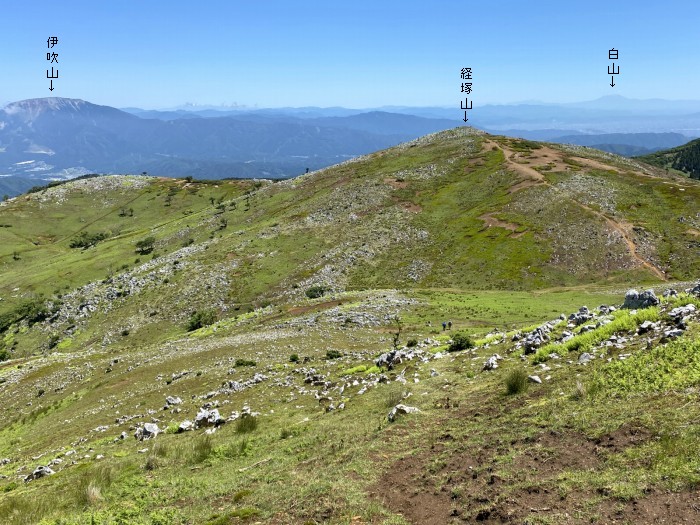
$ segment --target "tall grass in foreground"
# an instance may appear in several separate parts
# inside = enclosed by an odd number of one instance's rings
[[[595,373],[591,383],[601,395],[621,397],[642,393],[687,392],[700,384],[700,338],[690,339],[682,338],[654,348],[647,352],[637,353],[624,361],[614,361]]]
[[[528,377],[526,372],[521,368],[517,368],[510,371],[507,375],[505,380],[506,388],[507,395],[515,395],[524,392],[527,388]]]

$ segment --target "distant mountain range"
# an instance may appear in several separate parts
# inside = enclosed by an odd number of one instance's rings
[[[241,113],[214,118],[168,112],[145,112],[144,117],[156,115],[160,118],[144,118],[113,108],[73,99],[47,98],[27,100],[10,104],[0,112],[0,175],[18,177],[26,183],[14,178],[12,188],[0,181],[0,190],[15,195],[17,187],[28,187],[39,181],[72,177],[90,172],[107,173],[146,173],[163,176],[193,176],[197,178],[284,178],[327,166],[433,132],[455,127],[456,121],[377,112],[349,116],[303,119],[285,114]]]
[[[608,95],[595,100],[571,103],[556,103],[534,102],[511,104],[480,104],[478,98],[473,101],[473,110],[469,112],[469,124],[491,132],[505,134],[509,130],[530,131],[557,130],[556,136],[576,134],[644,133],[669,132],[679,133],[692,138],[700,136],[700,101],[694,100],[681,101],[658,99],[636,100],[617,95]],[[458,109],[460,100],[456,99],[454,104],[449,107],[429,106],[425,107],[387,106],[371,109],[351,109],[339,107],[269,108],[262,109],[245,107],[185,105],[158,112],[135,108],[124,109],[137,115],[152,118],[172,118],[174,114],[206,117],[251,114],[286,115],[301,118],[316,118],[334,116],[348,116],[371,111],[419,116],[425,118],[454,120],[458,126],[464,113]]]
[[[153,175],[207,179],[236,178],[286,178],[324,167],[431,133],[464,125],[459,109],[440,107],[388,107],[369,110],[336,107],[272,108],[208,107],[190,106],[160,111],[135,108],[118,109],[74,99],[42,98],[11,103],[0,111],[0,194],[16,195],[35,185],[92,173],[148,173]],[[576,104],[532,104],[475,106],[467,123],[491,132],[531,139],[584,145],[627,156],[645,154],[680,145],[700,134],[700,101],[636,101],[613,96]]]

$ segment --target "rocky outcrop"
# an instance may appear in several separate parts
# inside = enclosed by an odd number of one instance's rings
[[[641,293],[634,289],[631,289],[626,293],[623,308],[633,309],[644,308],[658,305],[660,302],[653,290],[648,290]]]

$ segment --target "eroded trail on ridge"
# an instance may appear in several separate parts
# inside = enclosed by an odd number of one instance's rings
[[[631,235],[633,225],[608,216],[576,200],[573,195],[569,195],[570,199],[583,209],[599,218],[620,235],[627,246],[631,257],[641,265],[650,271],[661,280],[667,280],[665,273],[651,262],[639,255],[638,248]],[[523,180],[519,181],[509,189],[509,193],[515,193],[529,187],[543,185],[558,191],[562,191],[550,184],[542,173],[530,166],[513,160],[516,153],[508,147],[491,140],[484,140],[484,147],[494,148],[494,146],[503,152],[507,168],[523,176]],[[566,168],[558,152],[550,148],[542,147],[541,152],[527,161],[550,163],[555,165],[555,169]],[[614,170],[614,168],[597,163],[609,170]],[[587,159],[579,159],[584,161]]]

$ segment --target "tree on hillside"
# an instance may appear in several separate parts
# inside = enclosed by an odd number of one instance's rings
[[[148,254],[152,252],[154,248],[156,240],[154,237],[150,236],[135,243],[136,252],[139,254],[144,255]]]
[[[103,232],[91,233],[86,231],[82,231],[75,237],[71,241],[69,245],[72,248],[80,248],[85,249],[94,246],[101,241],[107,238],[108,234]]]

